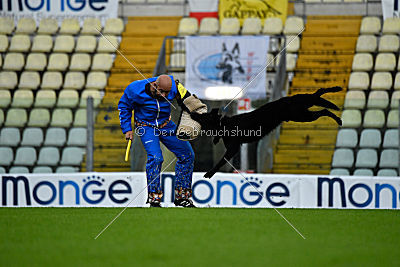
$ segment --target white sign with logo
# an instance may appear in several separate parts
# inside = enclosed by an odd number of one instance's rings
[[[221,99],[231,99],[235,97],[248,97],[254,99],[266,98],[266,75],[267,55],[269,40],[269,36],[187,36],[186,41],[186,82],[185,86],[191,92],[195,94],[202,99],[220,100]]]

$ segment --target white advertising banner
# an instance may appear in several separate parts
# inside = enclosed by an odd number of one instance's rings
[[[22,17],[32,17],[39,21],[43,18],[54,18],[60,21],[65,18],[73,17],[82,21],[84,18],[91,17],[96,17],[103,20],[118,16],[118,1],[114,0],[38,0],[12,0],[14,1],[6,0],[0,0],[0,16],[12,17],[16,20]]]
[[[283,208],[324,208],[347,209],[399,209],[400,177],[366,177],[298,175],[245,174],[245,178],[239,174],[232,174],[218,173],[211,179],[203,179],[203,173],[194,173],[192,186],[194,203],[200,207],[223,207],[256,208],[268,207]],[[0,207],[126,207],[146,207],[147,194],[145,173],[138,172],[128,173],[97,173],[58,174],[5,174],[1,176],[0,187]],[[171,173],[165,173],[160,176],[164,194],[162,206],[167,207],[173,207],[174,187],[175,175]]]
[[[269,36],[188,36],[186,39],[186,69],[185,86],[191,92],[195,94],[202,99],[218,100],[223,99],[231,99],[235,97],[248,97],[254,100],[266,97],[266,76],[267,54],[269,42]]]
[[[400,0],[382,0],[382,11],[384,20],[386,20],[388,18],[395,17],[399,17],[400,13],[399,12]]]

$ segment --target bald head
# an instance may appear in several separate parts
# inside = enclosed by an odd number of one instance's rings
[[[165,75],[160,75],[156,80],[156,81],[152,83],[151,89],[153,96],[154,97],[160,100],[161,100],[165,99],[168,95],[171,89],[172,85],[172,80],[169,76],[164,74]]]

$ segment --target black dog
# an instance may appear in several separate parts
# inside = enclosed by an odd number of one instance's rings
[[[289,97],[284,97],[273,102],[267,103],[254,111],[230,117],[226,116],[222,117],[218,112],[218,109],[214,109],[209,113],[203,114],[191,113],[191,117],[200,123],[203,130],[213,130],[213,132],[220,132],[222,135],[215,136],[213,142],[215,145],[222,138],[227,151],[221,160],[210,170],[203,177],[210,178],[229,160],[238,152],[241,144],[257,141],[269,133],[284,121],[307,122],[312,122],[323,116],[327,116],[333,118],[339,125],[343,125],[341,119],[327,109],[340,110],[337,106],[331,102],[320,97],[325,93],[338,92],[342,90],[341,86],[331,88],[322,88],[312,94],[299,94]],[[318,111],[312,111],[308,110],[312,105],[326,108]],[[244,134],[239,136],[239,130]]]

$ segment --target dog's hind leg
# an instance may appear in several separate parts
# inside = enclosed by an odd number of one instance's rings
[[[335,87],[323,88],[321,88],[314,93],[312,94],[318,96],[322,96],[324,94],[329,93],[338,92],[342,90],[342,87],[336,86]]]
[[[340,110],[339,107],[338,107],[333,103],[323,98],[319,97],[318,97],[314,104],[316,106],[324,107],[330,109],[336,110]]]
[[[218,163],[210,170],[204,175],[204,178],[211,178],[222,166],[226,164],[226,160],[230,161],[229,160],[239,151],[240,146],[238,145],[228,146],[227,150],[224,155]]]
[[[313,117],[315,121],[316,120],[321,117],[324,116],[330,117],[336,121],[338,125],[342,126],[342,120],[333,113],[330,111],[326,109],[323,109],[323,110],[312,112],[311,110],[311,117]]]

